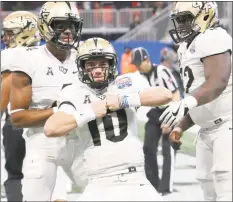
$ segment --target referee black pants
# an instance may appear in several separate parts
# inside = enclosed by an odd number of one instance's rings
[[[174,167],[174,159],[175,153],[171,146],[170,147],[170,143],[168,139],[168,133],[167,135],[163,135],[161,130],[160,127],[161,125],[158,120],[163,111],[163,110],[157,108],[155,109],[151,109],[148,113],[147,115],[149,119],[145,126],[145,131],[144,144],[143,148],[145,161],[145,170],[146,176],[147,178],[157,191],[161,193],[172,192],[173,187],[172,189],[173,183],[172,174]],[[162,136],[162,150],[163,160],[162,173],[162,177],[163,178],[159,179],[159,171],[157,157],[157,153],[158,149],[159,141]]]
[[[25,141],[23,137],[22,138],[23,130],[24,129],[13,129],[12,125],[11,125],[10,121],[6,121],[5,125],[3,127],[3,143],[5,151],[5,162],[6,160],[5,166],[8,176],[6,181],[4,183],[5,190],[6,192],[6,196],[8,201],[22,201],[23,198],[22,193],[22,186],[21,181],[23,178],[22,168],[23,164],[23,160],[25,156]]]

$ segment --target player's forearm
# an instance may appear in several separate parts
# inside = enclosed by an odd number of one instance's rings
[[[221,94],[225,89],[228,83],[228,81],[223,81],[225,80],[218,81],[214,79],[208,79],[199,87],[194,91],[191,95],[196,98],[198,104],[197,106],[203,105],[208,103],[219,97]]]
[[[140,95],[141,106],[158,106],[166,104],[172,101],[172,92],[166,88],[162,87],[150,87],[152,88],[144,89],[144,90],[140,92],[139,97]]]
[[[173,93],[172,94],[172,101],[179,101],[180,99],[180,94],[179,90],[177,90]]]
[[[77,127],[76,119],[75,119],[73,115],[69,115],[62,112],[57,112],[49,118],[46,122],[44,128],[44,132],[47,137],[58,137],[67,135],[70,132]]]
[[[188,114],[182,118],[181,121],[174,127],[178,127],[181,128],[183,132],[187,130],[193,126],[195,125],[189,114]]]
[[[48,108],[50,109],[38,110],[24,110],[16,112],[11,114],[11,120],[14,127],[19,128],[43,127],[47,119],[54,113],[52,108]]]

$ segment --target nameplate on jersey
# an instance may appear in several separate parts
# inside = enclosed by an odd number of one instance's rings
[[[132,86],[132,82],[131,78],[127,77],[123,77],[125,78],[122,78],[116,81],[117,88],[122,89],[127,88],[131,86]]]
[[[130,167],[128,167],[129,172],[136,172],[137,171],[136,167],[132,166]]]
[[[222,122],[222,119],[220,118],[214,121],[214,122],[216,125]]]
[[[65,74],[67,73],[68,69],[64,68],[63,66],[59,66],[59,70]]]

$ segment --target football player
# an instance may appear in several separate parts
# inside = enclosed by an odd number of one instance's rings
[[[232,41],[232,37],[223,29],[219,25],[219,21],[216,15],[217,10],[217,6],[216,2],[176,2],[171,18],[174,23],[174,29],[170,30],[170,35],[176,43],[180,43],[178,54],[180,65],[180,69],[186,90],[186,95],[184,99],[179,102],[172,103],[168,109],[162,114],[160,118],[167,127],[171,127],[175,126],[174,130],[170,135],[172,141],[181,144],[180,138],[183,132],[195,124],[199,125],[201,128],[197,137],[196,151],[197,165],[197,177],[201,184],[204,194],[204,199],[211,201],[232,201],[232,67],[231,63]]]
[[[6,162],[5,164],[5,168],[7,172],[7,179],[4,183],[7,199],[9,201],[22,201],[22,194],[21,192],[22,188],[21,181],[23,177],[22,169],[23,161],[25,154],[25,142],[22,136],[23,130],[21,129],[17,130],[13,129],[8,112],[7,107],[9,102],[12,79],[11,66],[18,61],[18,55],[20,51],[24,51],[26,47],[39,45],[41,39],[36,25],[37,17],[33,14],[29,12],[23,11],[18,11],[10,13],[3,21],[2,30],[3,33],[2,38],[5,45],[5,49],[1,51],[1,99],[0,103],[1,111],[1,118],[4,112],[6,116],[4,125],[2,129],[3,133],[3,143]]]
[[[19,55],[20,59],[12,67],[13,74],[12,75],[11,104],[11,119],[14,126],[18,128],[27,128],[24,132],[24,136],[26,144],[26,154],[23,167],[24,178],[22,182],[22,189],[24,200],[29,201],[50,201],[56,180],[57,170],[58,166],[62,166],[65,171],[72,180],[80,186],[84,187],[86,184],[86,178],[82,168],[82,159],[78,148],[79,141],[77,137],[68,136],[64,138],[48,139],[43,132],[43,126],[45,122],[56,110],[56,101],[59,92],[64,84],[67,80],[71,81],[73,76],[74,69],[76,69],[75,60],[75,55],[76,51],[73,51],[74,45],[79,43],[82,29],[82,21],[76,9],[68,2],[46,2],[42,7],[38,18],[37,25],[41,35],[46,41],[46,45],[38,47],[30,47],[25,51],[28,53]]]
[[[142,148],[142,144],[137,135],[136,108],[143,106],[157,106],[168,103],[172,99],[172,95],[171,91],[163,87],[150,87],[148,82],[139,72],[135,73],[130,73],[117,77],[117,57],[113,46],[107,41],[101,38],[92,38],[83,42],[78,49],[77,64],[80,79],[84,85],[79,86],[78,84],[67,85],[61,92],[59,100],[59,111],[50,117],[45,124],[45,134],[49,137],[63,136],[67,134],[76,134],[82,140],[82,144],[85,147],[84,158],[89,180],[89,183],[84,193],[79,199],[81,201],[92,201],[96,200],[105,201],[118,200],[116,201],[129,200],[134,201],[161,200],[160,196],[146,178],[144,171],[144,157]]]
[[[41,38],[37,26],[37,17],[33,14],[29,12],[23,11],[17,11],[10,14],[4,19],[3,24],[3,40],[6,47],[1,53],[1,62],[2,82],[1,89],[2,93],[1,104],[1,110],[5,111],[6,107],[9,102],[10,92],[12,81],[11,67],[14,63],[17,64],[19,54],[27,54],[26,48],[28,47],[32,48],[39,45]],[[13,129],[7,110],[6,112],[6,120],[3,129],[5,157],[6,157],[6,165],[5,167],[8,172],[8,180],[4,184],[6,190],[7,196],[8,201],[22,201],[22,196],[21,189],[22,191],[21,179],[23,178],[22,167],[23,161],[25,154],[25,141],[22,136],[23,130],[21,129]],[[66,192],[64,180],[65,175],[61,171],[59,167],[55,188],[53,192],[52,200],[66,199]]]

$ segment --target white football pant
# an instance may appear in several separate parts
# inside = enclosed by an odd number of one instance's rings
[[[99,178],[95,179],[90,179],[86,188],[84,192],[78,199],[78,201],[163,201],[161,197],[158,193],[146,178],[144,172],[134,172],[136,173],[121,174],[108,177]]]
[[[71,183],[71,182],[67,175],[65,173],[63,169],[59,166],[57,169],[57,173],[56,182],[52,195],[51,201],[62,200],[67,200],[67,187],[65,187]]]
[[[203,190],[204,196],[205,201],[232,201],[232,124],[231,120],[214,127],[207,129],[201,129],[197,138],[196,153],[197,167],[197,178],[201,184]]]
[[[61,166],[70,179],[78,186],[84,189],[87,183],[86,173],[84,172],[82,151],[79,138],[76,136],[70,136],[55,138],[47,138],[44,134],[40,133],[41,134],[34,134],[30,136],[25,138],[26,146],[26,154],[24,162],[23,167],[24,178],[22,182],[22,190],[24,201],[49,201],[63,198],[56,198],[58,197],[62,197],[67,185],[67,180],[58,182],[57,185],[58,187],[56,192],[60,193],[59,190],[63,189],[62,193],[52,197],[57,178],[57,170],[58,166]]]

